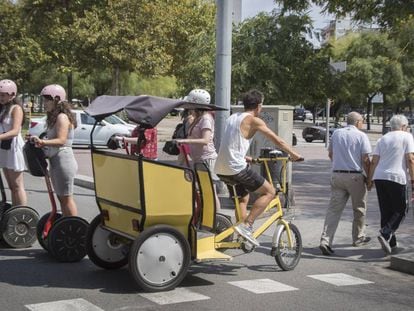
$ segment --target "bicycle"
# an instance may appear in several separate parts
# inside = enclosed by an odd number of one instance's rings
[[[269,168],[269,162],[273,162],[277,161],[281,163],[281,174],[280,187],[277,187],[276,195],[263,212],[260,219],[265,219],[264,223],[254,229],[253,236],[256,238],[263,234],[271,225],[276,224],[276,228],[273,236],[270,254],[281,268],[286,271],[294,269],[300,260],[302,249],[302,239],[298,228],[293,224],[284,219],[281,199],[281,195],[287,193],[286,176],[286,168],[289,158],[287,157],[276,156],[276,157],[257,158],[253,159],[253,163],[258,164],[263,164],[266,174],[267,179],[274,187]],[[221,214],[217,214],[212,225],[216,229],[215,244],[215,249],[221,249],[240,248],[247,253],[253,251],[255,247],[249,242],[242,239],[234,240],[234,227],[239,224],[242,220],[240,216],[241,212],[239,201],[235,189],[236,185],[231,185],[233,189],[233,194],[235,209],[236,223],[232,224],[231,220],[226,216]],[[202,194],[202,199],[206,201],[206,193],[210,194],[213,192],[205,190],[211,188],[207,176],[208,170],[202,169],[198,165],[195,169]],[[203,179],[198,175],[204,174]],[[210,205],[213,203],[210,197]],[[203,204],[203,215],[205,206]],[[207,221],[202,220],[202,224]]]

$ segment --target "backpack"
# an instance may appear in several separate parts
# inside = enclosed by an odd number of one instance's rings
[[[187,134],[188,135],[186,126],[184,122],[178,124],[177,125],[172,136],[172,139],[180,139],[187,138]]]

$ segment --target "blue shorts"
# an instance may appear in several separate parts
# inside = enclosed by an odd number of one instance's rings
[[[242,197],[246,196],[249,192],[254,192],[262,186],[265,182],[265,178],[254,171],[248,166],[239,173],[235,175],[217,175],[223,182],[227,184],[230,193],[233,197],[233,184],[236,188],[236,192],[237,196]]]

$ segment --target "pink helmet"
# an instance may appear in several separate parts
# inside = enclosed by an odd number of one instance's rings
[[[57,96],[59,99],[59,101],[65,101],[66,99],[66,93],[65,89],[61,86],[57,84],[50,84],[52,85],[48,85],[43,88],[40,94],[42,96],[51,96],[54,100]]]
[[[17,93],[17,87],[15,83],[12,80],[6,79],[0,81],[0,92],[3,93],[7,93],[15,97]]]

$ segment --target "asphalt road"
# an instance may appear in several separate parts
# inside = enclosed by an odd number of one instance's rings
[[[329,163],[323,143],[307,144],[299,140],[298,149],[306,158],[305,163],[294,163],[293,174],[296,208],[287,215],[298,227],[302,234],[304,249],[300,263],[293,271],[283,272],[270,255],[271,229],[258,239],[262,244],[253,253],[244,254],[240,249],[226,252],[234,256],[232,262],[193,264],[183,282],[175,291],[155,294],[144,294],[136,285],[127,267],[117,270],[107,271],[97,267],[87,258],[77,263],[57,263],[37,243],[31,248],[19,250],[0,247],[0,310],[35,310],[39,311],[68,310],[108,311],[113,310],[267,310],[413,310],[414,302],[414,276],[394,271],[389,269],[389,257],[385,257],[376,239],[379,226],[379,214],[376,201],[375,191],[370,192],[368,199],[367,232],[373,239],[372,243],[359,248],[351,247],[351,226],[352,212],[349,206],[345,211],[335,238],[336,256],[323,257],[317,248],[329,196]],[[43,178],[24,175],[30,204],[42,215],[51,209]],[[81,216],[90,221],[98,212],[93,191],[75,186],[75,196]],[[400,246],[402,253],[414,245],[414,222],[412,210],[399,230]],[[88,156],[88,150],[81,149],[81,159],[86,163]],[[374,142],[376,137],[370,136]]]

